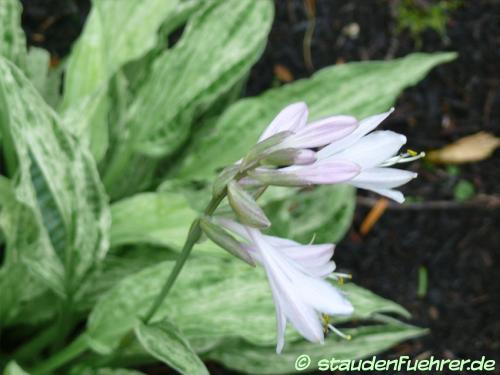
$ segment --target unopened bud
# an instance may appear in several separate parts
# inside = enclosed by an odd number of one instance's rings
[[[266,186],[270,185],[290,187],[298,187],[312,185],[305,180],[296,175],[289,173],[283,173],[279,170],[257,170],[248,172],[248,178],[255,180]]]
[[[217,196],[223,192],[229,182],[235,178],[239,171],[239,165],[232,165],[223,169],[221,173],[217,176],[214,182],[212,191],[214,196]]]
[[[287,186],[301,186],[318,185],[342,183],[350,180],[359,174],[361,169],[358,165],[352,162],[343,160],[331,160],[325,159],[317,162],[311,165],[301,166],[293,166],[277,169],[273,169],[259,168],[248,172],[248,177],[256,180],[266,185]]]
[[[211,240],[216,244],[238,258],[251,265],[252,266],[256,266],[252,258],[249,253],[245,250],[243,244],[241,243],[220,226],[214,223],[207,217],[203,217],[200,221],[200,225],[203,231],[207,236]]]
[[[252,196],[245,191],[239,184],[232,180],[228,185],[228,199],[232,208],[242,223],[257,228],[268,228],[271,224],[269,220]]]
[[[262,164],[273,165],[277,166],[298,165],[306,165],[314,163],[316,160],[315,152],[311,150],[307,149],[302,149],[288,148],[275,151],[268,155],[262,162]]]
[[[240,166],[240,171],[244,171],[252,168],[258,165],[260,161],[266,158],[270,154],[276,150],[276,146],[280,145],[283,141],[294,133],[289,131],[284,131],[275,134],[272,136],[258,143],[254,146],[252,148],[243,160]]]

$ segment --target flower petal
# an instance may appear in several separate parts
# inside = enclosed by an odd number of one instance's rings
[[[394,168],[380,167],[376,167],[364,170],[350,181],[350,184],[362,188],[369,189],[392,188],[400,186],[417,177],[417,173]]]
[[[294,245],[290,246],[285,245],[277,246],[275,247],[286,256],[292,259],[298,263],[309,267],[322,265],[328,262],[332,258],[334,250],[334,244],[319,244],[317,245]]]
[[[341,152],[331,156],[328,160],[348,160],[358,164],[363,168],[371,168],[377,166],[396,154],[399,149],[406,143],[406,136],[390,131],[376,131],[362,138],[350,147]]]
[[[283,311],[281,307],[281,301],[276,301],[275,299],[276,320],[277,328],[277,341],[276,352],[279,354],[282,350],[284,346],[285,340],[286,322],[287,324],[286,316]]]
[[[377,189],[371,188],[373,189],[368,189],[376,193],[389,198],[397,202],[398,203],[403,203],[405,200],[403,193],[397,190],[389,189]]]
[[[251,228],[247,228],[249,234],[259,251],[271,287],[278,296],[281,303],[280,306],[286,316],[301,335],[311,342],[324,342],[324,336],[318,315],[311,306],[304,304],[301,298],[297,293],[293,283],[289,276],[293,269],[288,262],[278,251],[265,241],[264,237],[258,230]]]
[[[343,150],[349,147],[355,143],[364,136],[373,130],[395,110],[392,108],[387,112],[371,116],[364,119],[359,122],[359,126],[350,134],[343,138],[333,142],[318,152],[317,155],[318,159],[322,159],[326,158]]]
[[[312,276],[308,273],[301,272],[301,267],[297,267],[294,261],[285,257],[280,259],[279,263],[283,271],[287,275],[289,282],[291,282],[296,293],[298,293],[300,299],[310,305],[314,310],[333,315],[343,315],[352,313],[353,308],[349,301],[335,288],[328,282],[320,278]]]
[[[360,173],[361,168],[357,164],[344,160],[331,160],[327,159],[305,166],[291,166],[275,170],[262,168],[249,172],[249,176],[261,182],[262,184],[280,186],[305,186],[317,184],[334,184],[349,181]]]
[[[349,181],[360,173],[360,167],[356,164],[349,161],[341,160],[327,160],[329,159],[320,161],[308,166],[299,167],[296,169],[281,168],[280,173],[285,174],[289,171],[305,184],[332,184]]]
[[[306,124],[308,115],[308,110],[307,105],[303,102],[299,102],[287,106],[281,111],[277,115],[264,131],[259,138],[258,142],[259,142],[279,132],[286,131],[296,131],[301,128]]]
[[[322,279],[309,277],[306,276],[301,278],[299,277],[294,278],[294,285],[303,299],[305,301],[316,310],[329,315],[350,315],[353,311],[353,306],[344,296],[341,292],[334,287],[328,282]]]
[[[323,146],[329,144],[334,141],[341,139],[352,133],[358,127],[356,118],[349,116],[333,116],[322,120],[314,122],[302,128],[283,142],[283,147],[298,148],[314,148]]]
[[[330,261],[326,263],[321,265],[315,266],[308,266],[307,265],[306,270],[308,274],[315,277],[324,278],[330,275],[336,269],[336,265],[334,261]]]
[[[213,220],[216,223],[220,225],[224,228],[238,235],[244,239],[248,241],[252,241],[249,235],[246,227],[231,219],[223,217],[214,217]]]

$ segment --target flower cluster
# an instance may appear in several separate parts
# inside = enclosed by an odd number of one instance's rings
[[[204,217],[200,225],[210,239],[244,261],[252,265],[259,264],[265,269],[275,305],[277,324],[277,353],[282,351],[287,320],[291,323],[303,337],[312,342],[320,343],[324,342],[324,331],[321,321],[322,313],[329,316],[348,315],[353,312],[353,307],[346,297],[326,279],[337,277],[333,260],[334,244],[316,244],[303,245],[291,240],[262,234],[261,230],[270,227],[271,223],[255,200],[267,186],[302,186],[345,183],[381,194],[398,202],[404,202],[404,195],[395,189],[416,177],[416,173],[389,167],[396,164],[412,161],[422,156],[411,152],[396,154],[406,142],[406,137],[391,131],[373,131],[392,111],[372,116],[359,121],[354,117],[342,115],[330,117],[307,124],[308,110],[304,103],[295,103],[282,110],[261,135],[258,142],[245,157],[223,171],[214,184],[214,194],[227,193],[228,200],[237,220],[220,217]],[[329,329],[338,332],[330,323]]]

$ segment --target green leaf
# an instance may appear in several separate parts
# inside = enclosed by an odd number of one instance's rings
[[[104,178],[105,184],[112,197],[126,195],[132,189],[140,189],[145,180],[150,180],[158,159],[174,152],[187,140],[194,120],[209,109],[222,96],[227,93],[245,76],[264,48],[273,17],[273,7],[269,1],[237,0],[207,2],[189,21],[179,42],[156,59],[151,73],[147,81],[142,85],[130,107],[126,129],[122,134],[119,148],[115,150]],[[137,170],[144,171],[144,175],[137,176]]]
[[[25,371],[15,362],[12,361],[8,363],[3,372],[3,375],[30,375]]]
[[[174,8],[175,12],[169,14],[162,24],[158,31],[156,45],[151,49],[144,56],[139,59],[135,59],[124,66],[123,70],[130,90],[134,96],[142,85],[147,82],[152,70],[155,61],[165,50],[168,46],[169,42],[168,38],[170,34],[184,24],[199,8],[203,6],[203,2],[208,0],[175,0],[179,4]]]
[[[35,87],[44,99],[52,108],[56,108],[60,99],[60,91],[62,76],[62,65],[53,69],[50,69],[50,56],[49,52],[41,48],[34,47],[30,47],[27,57],[27,65],[26,69],[27,75]]]
[[[134,370],[118,368],[101,368],[95,369],[97,368],[88,367],[80,365],[77,365],[70,370],[69,375],[144,375],[144,373]]]
[[[24,32],[21,26],[21,20],[22,6],[20,0],[0,0],[0,55],[10,60],[20,68],[25,70],[27,49],[26,48],[26,40]]]
[[[144,55],[157,44],[157,32],[163,22],[171,18],[176,18],[179,12],[183,12],[185,7],[191,4],[183,4],[178,0],[145,0],[139,2],[135,0],[94,0],[92,9],[86,22],[85,27],[69,58],[65,78],[63,109],[67,110],[75,106],[79,108],[84,98],[89,102],[88,110],[79,112],[85,119],[85,135],[89,135],[92,150],[98,161],[102,158],[107,148],[107,142],[108,130],[106,118],[110,104],[107,94],[108,81],[123,65]],[[91,96],[97,103],[87,98]]]
[[[316,243],[338,242],[350,227],[355,207],[355,189],[347,185],[336,185],[334,186],[321,186],[308,191],[303,191],[272,202],[265,207],[265,211],[273,224],[270,230],[276,235],[306,243],[314,238]]]
[[[39,321],[49,317],[46,313],[49,310],[45,309],[44,302],[49,301],[53,302],[50,297],[45,294],[46,288],[37,281],[30,273],[28,267],[21,262],[17,261],[4,264],[0,270],[0,289],[2,292],[0,295],[0,327],[5,327],[17,323],[27,324]],[[36,301],[36,308],[32,309],[27,317],[24,312],[33,307],[32,302]]]
[[[394,302],[383,298],[366,289],[363,288],[352,283],[348,283],[343,285],[337,285],[337,287],[343,291],[354,307],[356,317],[363,319],[368,319],[373,318],[375,314],[389,313],[401,315],[406,318],[410,318],[410,313],[401,306]],[[349,318],[339,318],[335,321],[344,321]]]
[[[60,295],[75,292],[88,271],[105,256],[108,246],[109,213],[106,196],[98,175],[94,160],[86,148],[75,140],[61,124],[61,120],[47,105],[21,71],[6,60],[0,57],[0,124],[5,159],[7,163],[9,174],[15,177],[14,192],[19,205],[11,205],[12,210],[22,210],[21,218],[24,224],[16,230],[7,232],[7,244],[40,280]]]
[[[103,262],[101,267],[93,272],[83,286],[78,299],[75,303],[75,309],[83,314],[88,314],[99,298],[123,279],[146,268],[167,260],[175,261],[177,254],[168,249],[145,245],[138,245],[117,249],[112,249],[107,255]]]
[[[138,131],[137,147],[147,155],[167,154],[175,150],[187,136],[189,129],[189,123],[185,116],[193,118],[194,106],[206,108],[222,94],[231,88],[250,68],[262,52],[272,20],[273,12],[272,4],[268,1],[235,0],[219,2],[209,2],[206,8],[196,14],[188,24],[181,40],[170,50],[165,52],[155,63],[155,68],[149,80],[138,94],[130,112],[131,119],[129,126],[133,131]],[[217,35],[207,43],[207,35]]]
[[[24,317],[26,321],[22,322],[26,324],[37,320],[45,315],[44,305],[40,300],[41,296],[48,300],[46,293],[47,288],[32,276],[28,267],[19,257],[17,249],[12,243],[12,238],[23,235],[27,238],[37,235],[36,224],[33,219],[32,213],[28,208],[17,201],[12,184],[7,178],[0,176],[0,193],[1,197],[0,226],[5,236],[7,245],[5,249],[4,260],[0,270],[0,314],[0,326],[4,327],[19,322],[20,317]],[[25,316],[25,312],[30,310],[34,301],[37,305],[35,309],[30,311],[29,315]]]
[[[259,135],[282,108],[295,101],[305,101],[309,107],[311,120],[338,113],[351,114],[360,118],[387,110],[394,102],[403,89],[418,82],[436,65],[450,61],[457,56],[453,53],[442,53],[430,54],[416,53],[403,58],[385,62],[380,61],[352,63],[325,68],[316,73],[312,78],[298,81],[266,92],[259,97],[240,100],[228,109],[212,128],[204,128],[195,135],[191,146],[186,150],[184,158],[178,163],[179,169],[172,174],[179,178],[201,180],[211,178],[217,169],[233,163],[244,155],[256,141]]]
[[[135,334],[144,349],[154,357],[160,360],[185,375],[210,374],[203,363],[193,350],[187,340],[174,324],[168,321],[162,321],[149,325],[139,323],[135,329]]]
[[[190,207],[186,199],[182,194],[170,193],[142,193],[116,202],[111,207],[112,224],[110,234],[110,242],[112,247],[128,244],[144,243],[169,247],[176,250],[180,250],[186,238],[191,223],[200,215]],[[208,242],[197,245],[195,249],[201,249],[218,252],[223,252],[215,245]]]
[[[358,359],[370,356],[385,350],[402,341],[421,336],[426,333],[426,329],[400,324],[388,324],[384,325],[376,325],[342,330],[353,338],[349,341],[336,337],[332,334],[326,339],[324,345],[317,345],[302,341],[287,343],[283,351],[279,356],[275,352],[275,347],[256,347],[242,341],[229,342],[207,354],[207,359],[214,360],[222,363],[226,367],[249,374],[287,374],[296,372],[295,364],[298,357],[302,355],[308,355],[311,360],[310,366],[301,372],[318,371],[318,364],[319,360],[329,361],[333,358],[339,360]]]
[[[275,344],[275,311],[270,290],[262,268],[253,268],[221,252],[221,256],[192,256],[181,273],[170,294],[156,315],[157,319],[168,316],[169,320],[176,324],[191,342],[197,342],[209,339],[214,345],[221,339],[238,337],[257,345],[271,346]],[[147,268],[124,279],[100,298],[90,315],[87,330],[93,349],[101,353],[109,353],[119,342],[122,337],[134,327],[152,303],[172,268],[172,262],[164,262]],[[377,313],[407,313],[404,309],[361,288],[350,284],[344,287],[357,310],[352,319],[369,319]],[[289,329],[286,336],[289,341],[298,340],[299,336],[293,329]]]

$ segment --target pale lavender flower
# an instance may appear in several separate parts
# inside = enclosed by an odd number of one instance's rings
[[[349,181],[350,184],[359,188],[370,190],[390,198],[400,203],[404,201],[403,193],[394,189],[417,177],[416,173],[409,171],[388,167],[395,164],[412,161],[422,156],[405,154],[396,156],[401,147],[406,143],[406,136],[390,131],[376,131],[368,134],[393,112],[392,109],[385,113],[369,117],[361,121],[358,128],[349,135],[339,141],[333,142],[317,153],[318,162],[327,160],[332,161],[350,161],[355,163],[361,168],[360,173]]]
[[[295,132],[282,141],[283,146],[307,149],[325,146],[315,154],[316,162],[305,165],[291,165],[280,169],[259,168],[249,173],[251,178],[267,185],[298,186],[317,184],[326,184],[347,183],[357,187],[369,190],[388,197],[400,203],[404,201],[403,193],[393,189],[406,183],[417,176],[417,173],[386,167],[399,163],[403,163],[417,159],[423,155],[405,154],[397,155],[398,150],[406,143],[406,136],[390,131],[376,131],[371,133],[393,110],[366,118],[358,123],[351,116],[335,116],[304,126],[304,112],[299,116],[300,110],[304,111],[303,106],[294,105],[295,117],[300,119],[300,126],[294,125]],[[280,122],[278,127],[275,122],[274,128],[279,128],[279,131],[287,131],[286,125]],[[281,121],[285,121],[287,117],[283,116]]]
[[[273,147],[273,150],[290,149],[311,149],[321,147],[343,138],[352,133],[357,127],[357,121],[355,117],[342,115],[329,117],[307,124],[308,112],[307,104],[300,102],[289,105],[286,107],[277,115],[260,136],[258,142],[261,142],[276,134],[284,132],[290,132],[289,136],[277,146]]]
[[[284,345],[286,324],[288,320],[303,337],[312,342],[319,343],[324,343],[324,333],[321,321],[321,313],[331,315],[350,315],[353,311],[353,307],[343,294],[324,279],[332,274],[335,269],[335,264],[331,259],[334,249],[334,244],[308,245],[303,245],[291,240],[264,235],[257,229],[243,225],[228,219],[217,219],[218,223],[247,241],[244,247],[251,257],[265,269],[275,305],[277,324],[277,353],[281,352]],[[332,331],[338,331],[332,326]]]
[[[277,116],[273,120],[267,127],[257,141],[260,142],[274,135],[283,131],[290,131],[295,132],[302,128],[306,125],[308,116],[308,110],[307,105],[303,102],[300,102],[289,105],[279,112]]]

